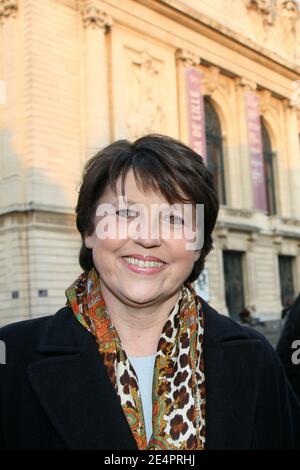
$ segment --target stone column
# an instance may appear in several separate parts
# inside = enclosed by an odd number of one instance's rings
[[[0,194],[1,214],[0,226],[5,226],[5,231],[0,232],[0,243],[5,249],[1,250],[2,268],[2,274],[0,274],[0,282],[4,287],[0,294],[0,317],[5,324],[17,320],[26,319],[31,316],[32,308],[31,302],[32,298],[31,289],[29,243],[29,233],[27,219],[22,210],[18,213],[14,212],[14,208],[21,208],[25,202],[26,192],[24,177],[24,136],[25,132],[24,109],[24,56],[25,52],[22,34],[25,22],[24,17],[24,4],[18,0],[0,0],[0,79],[2,83],[2,95],[0,99]]]
[[[200,57],[194,53],[190,51],[182,49],[178,49],[176,52],[177,76],[178,86],[178,93],[179,115],[179,133],[180,139],[188,145],[190,145],[189,120],[187,104],[187,94],[185,72],[188,67],[197,67],[200,63]]]
[[[84,68],[83,72],[84,80],[84,102],[85,156],[88,158],[110,142],[110,129],[109,96],[107,48],[106,41],[107,41],[106,34],[112,25],[112,19],[106,12],[101,9],[101,3],[96,0],[83,0],[81,3],[81,11],[84,29],[84,38],[83,57]]]
[[[242,77],[236,78],[237,109],[239,140],[239,157],[241,168],[240,174],[242,179],[241,186],[243,189],[243,202],[242,207],[246,209],[253,209],[253,195],[252,184],[251,167],[249,147],[249,142],[246,118],[245,105],[245,92],[256,90],[256,84],[253,82]]]
[[[217,300],[215,304],[215,308],[218,308],[220,312],[224,313],[225,315],[229,316],[228,308],[226,302],[226,294],[225,279],[224,268],[223,251],[228,249],[228,230],[222,222],[217,222],[217,226],[214,230],[214,250],[217,257],[218,280],[218,284],[216,290],[215,288],[215,293]]]
[[[282,249],[283,237],[279,235],[275,235],[272,240],[273,242],[273,249],[274,257],[273,255],[274,266],[273,264],[275,279],[275,289],[276,297],[272,300],[274,300],[274,310],[278,312],[278,313],[281,312],[282,307],[281,298],[281,283],[279,269],[279,255],[283,254]]]
[[[256,281],[255,258],[255,245],[258,241],[258,235],[253,232],[248,238],[248,244],[246,254],[245,253],[246,259],[246,265],[245,294],[245,298],[246,304],[253,305],[257,305],[257,288]]]
[[[299,131],[297,113],[300,106],[300,85],[299,90],[298,97],[295,92],[291,100],[284,100],[285,131],[285,135],[287,146],[287,156],[290,188],[284,188],[290,192],[290,200],[292,217],[300,220],[300,164]]]
[[[22,52],[20,49],[20,43],[18,35],[18,0],[13,0],[9,1],[5,0],[0,0],[0,62],[1,98],[0,108],[1,144],[1,171],[3,179],[3,184],[10,185],[10,195],[3,186],[3,198],[0,197],[3,205],[10,205],[20,202],[24,202],[19,198],[23,196],[20,191],[20,161],[18,160],[20,156],[20,128],[16,134],[16,126],[20,120],[21,110],[20,111],[21,101],[20,97],[21,89],[20,65]]]

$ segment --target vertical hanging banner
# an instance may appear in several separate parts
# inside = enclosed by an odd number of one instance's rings
[[[185,71],[187,98],[188,124],[189,131],[190,147],[202,156],[205,163],[207,163],[206,151],[205,128],[204,103],[202,92],[202,85],[201,83],[202,75],[200,71],[192,67],[187,67]]]
[[[254,208],[264,211],[267,211],[266,191],[265,185],[264,164],[263,155],[262,138],[260,121],[259,98],[257,95],[251,92],[245,92],[245,102],[248,136],[250,151],[250,158],[251,174],[253,193],[253,200]]]

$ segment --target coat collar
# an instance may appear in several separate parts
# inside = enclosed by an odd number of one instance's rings
[[[42,359],[29,365],[28,370],[28,378],[41,404],[58,433],[70,449],[138,449],[116,394],[114,391],[93,337],[78,321],[70,309],[65,306],[50,319],[38,346],[38,352],[42,355]],[[218,313],[203,301],[204,323],[204,358],[206,382],[206,449],[234,449],[251,448],[251,443],[261,370],[261,341],[248,338],[246,330],[234,322]]]
[[[95,339],[78,321],[70,309],[66,307],[56,313],[50,321],[38,346],[38,352],[44,355],[43,359],[30,365],[28,369],[28,378],[44,409],[58,433],[70,449],[138,449],[116,394],[113,389],[97,347]]]
[[[254,431],[255,410],[257,405],[263,360],[263,345],[260,340],[249,337],[246,329],[230,319],[218,313],[207,304],[203,302],[204,318],[204,365],[206,384],[206,449],[250,449]]]

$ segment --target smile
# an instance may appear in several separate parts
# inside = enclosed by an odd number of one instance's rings
[[[129,263],[133,265],[145,268],[150,268],[157,267],[155,268],[162,266],[164,263],[153,261],[144,261],[136,258],[128,257],[124,257],[125,260]]]
[[[159,271],[164,267],[165,263],[158,262],[154,261],[146,261],[135,258],[129,257],[122,257],[122,258],[127,266],[127,267],[136,272],[144,273],[149,274],[155,273]]]

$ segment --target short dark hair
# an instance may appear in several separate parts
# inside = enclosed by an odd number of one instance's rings
[[[80,266],[84,271],[88,271],[94,266],[91,249],[86,248],[84,242],[84,236],[92,233],[94,229],[93,222],[99,200],[108,186],[115,192],[117,181],[121,176],[122,194],[124,194],[124,185],[127,172],[132,168],[138,188],[144,192],[150,189],[163,195],[170,205],[176,202],[191,202],[195,204],[204,204],[204,235],[200,258],[194,265],[192,272],[186,282],[193,282],[203,270],[206,256],[213,247],[212,233],[217,219],[219,204],[216,190],[214,186],[212,174],[205,165],[201,156],[180,141],[160,134],[148,134],[131,143],[127,140],[118,140],[104,148],[86,162],[83,172],[76,209],[76,225],[81,235],[82,241],[79,257]],[[178,188],[188,197],[184,198],[179,193]]]

